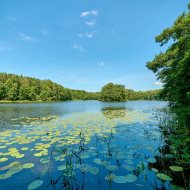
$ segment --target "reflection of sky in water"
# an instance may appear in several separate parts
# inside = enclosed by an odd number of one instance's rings
[[[150,180],[155,179],[155,174],[147,168],[149,162],[155,162],[154,156],[158,153],[157,148],[163,144],[159,139],[160,133],[155,121],[152,121],[152,113],[156,108],[160,108],[166,105],[164,102],[144,101],[121,103],[102,103],[95,101],[90,101],[84,102],[81,101],[77,102],[71,102],[47,104],[12,104],[2,105],[0,114],[6,128],[0,134],[0,189],[26,189],[29,184],[34,181],[30,186],[41,184],[39,189],[53,189],[53,187],[49,184],[51,180],[56,180],[60,175],[65,176],[65,170],[58,170],[64,168],[66,160],[72,151],[82,159],[80,165],[75,157],[72,161],[76,164],[74,172],[79,186],[83,181],[86,189],[109,189],[109,181],[104,179],[113,176],[112,189],[152,189],[150,185],[145,180],[145,175]],[[22,124],[14,130],[8,130],[12,124]],[[80,153],[81,142],[84,143],[84,150]],[[136,174],[138,167],[141,170],[139,175]],[[67,148],[67,154],[63,153],[64,148]],[[1,162],[1,158],[9,159]],[[60,180],[57,185],[59,188],[61,184]],[[8,164],[15,163],[14,167]],[[32,168],[22,168],[27,166]],[[80,141],[84,138],[86,141]],[[28,163],[30,165],[23,165]]]

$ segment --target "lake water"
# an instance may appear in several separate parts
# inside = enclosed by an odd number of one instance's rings
[[[169,179],[165,181],[160,180],[157,176],[159,169],[153,167],[156,161],[155,156],[160,155],[160,149],[165,145],[163,136],[158,126],[158,122],[157,118],[162,108],[167,107],[167,102],[159,101],[132,101],[124,103],[104,103],[97,101],[73,101],[75,102],[52,103],[12,104],[0,104],[0,190],[47,189],[69,189],[104,190],[108,189],[117,190],[127,189],[132,190],[153,189],[153,186],[158,186],[164,183],[166,188],[169,189]]]

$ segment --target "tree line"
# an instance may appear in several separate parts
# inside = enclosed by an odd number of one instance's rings
[[[87,92],[83,90],[76,90],[65,88],[63,86],[53,82],[50,80],[42,80],[30,77],[26,77],[13,74],[0,73],[0,100],[15,101],[20,101],[24,100],[33,101],[58,101],[81,100],[91,100],[114,101],[121,101],[132,100],[145,99],[149,100],[152,99],[156,99],[159,91],[150,91],[140,92],[142,91],[137,92],[132,90],[126,89],[121,85],[120,85],[109,83],[103,87],[101,92]],[[110,84],[112,85],[110,90]]]

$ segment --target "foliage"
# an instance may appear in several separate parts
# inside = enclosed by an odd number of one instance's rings
[[[70,91],[72,95],[72,99],[75,100],[99,100],[100,93],[98,92],[87,92],[83,90],[70,90]]]
[[[89,92],[82,90],[77,90],[65,88],[64,87],[49,80],[41,80],[29,77],[25,77],[12,74],[0,73],[0,100],[16,101],[20,100],[20,101],[24,100],[33,101],[56,101],[79,100],[92,100],[115,101],[120,101],[137,100],[141,99],[144,100],[148,100],[159,99],[160,90],[140,91],[134,91],[129,89],[125,89],[123,85],[108,84],[106,88],[103,87],[103,92]]]
[[[125,101],[125,88],[121,85],[110,83],[107,84],[102,88],[100,98],[103,101],[107,101],[111,102],[116,101]]]
[[[155,56],[153,61],[147,63],[147,67],[154,72],[157,76],[164,84],[164,88],[161,94],[163,97],[167,97],[170,102],[174,104],[179,106],[190,105],[190,100],[189,96],[190,92],[190,23],[190,3],[189,6],[189,12],[181,14],[175,22],[174,25],[169,28],[167,28],[159,35],[155,38],[157,43],[160,43],[161,46],[172,43],[165,52]]]
[[[130,89],[126,89],[125,91],[126,95],[126,100],[159,100],[160,98],[159,93],[160,95],[161,90],[157,90],[141,91],[134,91]]]
[[[20,76],[12,74],[0,73],[0,100],[9,100],[13,101],[20,100],[43,101],[56,101],[71,100],[72,98],[70,91],[62,86],[53,82],[49,80],[41,80],[33,78]]]

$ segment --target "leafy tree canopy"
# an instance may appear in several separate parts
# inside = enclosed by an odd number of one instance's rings
[[[174,24],[170,28],[166,28],[162,33],[155,38],[157,43],[160,43],[161,46],[165,46],[163,45],[172,43],[171,44],[166,51],[156,55],[153,61],[147,63],[147,67],[154,72],[157,76],[164,84],[164,88],[162,91],[161,96],[168,99],[171,103],[179,106],[190,105],[190,3],[188,6],[188,13],[184,13],[178,17]]]
[[[125,97],[126,96],[125,91],[125,87],[124,87],[121,85],[110,83],[107,84],[102,88],[100,98],[103,101],[107,101],[111,102],[116,101],[124,101],[126,100]]]

